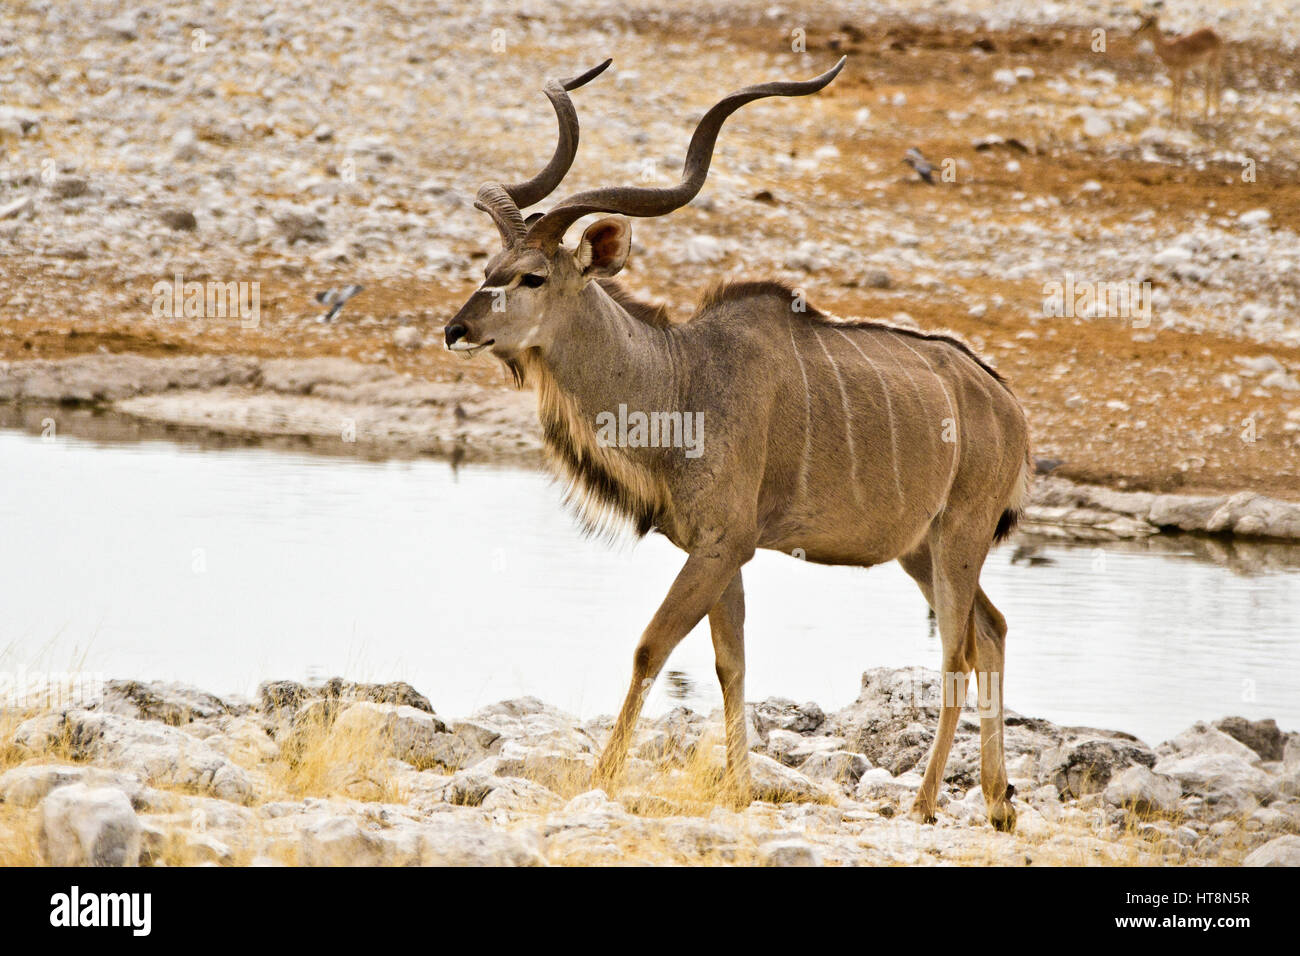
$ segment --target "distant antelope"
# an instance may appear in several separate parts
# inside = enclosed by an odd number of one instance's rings
[[[490,349],[519,383],[534,387],[546,446],[589,530],[627,523],[640,535],[656,529],[689,556],[637,645],[630,688],[594,774],[595,785],[614,786],[646,694],[674,647],[708,615],[724,703],[727,763],[724,783],[741,805],[751,799],[744,694],[742,568],[759,548],[794,553],[823,564],[869,566],[896,559],[916,581],[937,615],[947,678],[936,735],[914,811],[931,822],[971,669],[997,692],[981,714],[982,783],[991,822],[1004,830],[1015,826],[1003,750],[1002,687],[1005,620],[979,587],[980,570],[992,543],[1008,534],[1016,521],[1030,477],[1027,424],[1020,405],[1000,376],[955,338],[867,321],[838,321],[805,304],[801,294],[773,281],[715,284],[687,323],[670,323],[663,309],[637,301],[611,280],[629,258],[631,217],[660,217],[691,202],[705,182],[717,134],[729,114],[759,97],[811,95],[832,82],[845,61],[813,80],[752,86],[727,96],[706,113],[693,134],[680,183],[667,187],[609,187],[572,195],[539,217],[520,212],[554,190],[572,163],[578,140],[577,117],[567,93],[592,79],[609,64],[545,88],[559,119],[559,145],[544,171],[521,185],[485,184],[475,203],[493,217],[504,246],[485,266],[485,281],[444,328],[446,347],[469,354]],[[603,440],[596,423],[623,407],[664,417],[694,413],[706,427],[702,453],[693,456],[665,441],[653,447]],[[565,232],[578,218],[597,212],[622,213],[592,222],[572,250],[561,245]]]
[[[1219,96],[1222,78],[1222,40],[1212,29],[1205,28],[1166,40],[1161,34],[1156,15],[1142,16],[1140,25],[1133,35],[1135,38],[1149,36],[1157,55],[1169,71],[1172,80],[1171,99],[1171,110],[1173,122],[1177,123],[1180,117],[1180,105],[1184,77],[1188,69],[1202,61],[1206,63],[1205,92],[1205,118],[1210,116],[1212,91],[1216,112],[1219,108]]]

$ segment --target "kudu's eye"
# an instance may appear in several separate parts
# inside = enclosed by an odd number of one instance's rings
[[[521,285],[530,288],[538,288],[546,281],[544,276],[537,274],[525,274],[520,278]]]

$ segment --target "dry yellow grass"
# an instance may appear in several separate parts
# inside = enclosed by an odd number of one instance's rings
[[[362,729],[338,725],[324,707],[304,714],[294,725],[291,738],[281,745],[278,756],[264,765],[250,765],[245,768],[264,771],[270,786],[260,797],[263,801],[269,800],[340,796],[373,802],[404,803],[406,796],[396,782],[391,767],[394,750],[391,734],[382,734],[377,738]]]
[[[0,802],[0,867],[24,867],[40,865],[44,862],[39,852],[38,839],[39,830],[37,814],[33,811]]]

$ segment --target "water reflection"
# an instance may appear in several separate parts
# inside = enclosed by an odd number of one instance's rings
[[[411,681],[450,717],[508,696],[530,693],[582,715],[614,711],[626,686],[633,646],[683,560],[662,538],[617,547],[584,539],[559,505],[559,490],[538,474],[427,460],[381,461],[154,441],[123,443],[73,438],[76,416],[59,410],[59,437],[50,442],[24,431],[0,431],[0,572],[6,613],[0,619],[0,666],[65,668],[75,658],[112,676],[179,679],[219,692],[248,692],[260,679],[325,674]],[[1022,536],[989,556],[983,586],[1009,619],[1007,700],[1020,713],[1131,731],[1155,743],[1200,718],[1273,716],[1288,730],[1300,726],[1298,608],[1300,603],[1300,548],[1189,537],[1079,545]],[[916,587],[894,564],[871,570],[823,568],[764,552],[747,569],[747,697],[780,695],[838,708],[854,698],[862,669],[878,665],[938,667],[938,640]],[[706,623],[677,649],[649,704],[652,712],[683,702],[701,709],[720,704]],[[140,438],[140,429],[112,418],[116,438]]]

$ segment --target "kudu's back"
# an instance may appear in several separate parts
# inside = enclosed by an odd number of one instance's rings
[[[707,353],[688,404],[710,405],[710,443],[733,459],[726,467],[756,470],[758,546],[798,554],[810,560],[835,564],[879,564],[910,551],[936,518],[953,508],[986,511],[990,542],[1004,511],[1018,510],[1028,473],[1028,428],[1021,406],[1002,380],[958,340],[872,322],[842,322],[823,315],[780,288],[725,290],[682,331]]]

